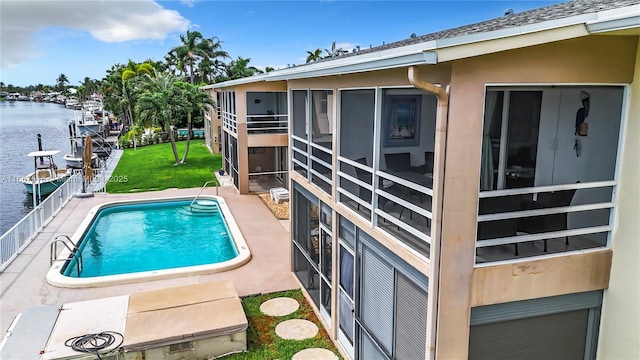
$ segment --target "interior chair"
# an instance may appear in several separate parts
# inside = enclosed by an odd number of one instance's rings
[[[517,228],[518,231],[531,234],[567,230],[567,219],[568,213],[562,213],[552,214],[518,219]],[[538,194],[537,200],[523,200],[521,206],[522,210],[530,210],[550,208],[570,206],[570,205],[577,189],[570,189]],[[548,251],[547,243],[548,239],[544,239],[544,252]],[[565,235],[565,244],[569,246],[569,238]]]
[[[434,152],[432,151],[429,151],[425,152],[425,164],[423,168],[421,169],[421,173],[433,173],[434,167]]]
[[[517,219],[508,219],[492,221],[478,222],[477,239],[479,241],[497,238],[508,237],[517,235]],[[481,198],[479,202],[479,215],[491,214],[518,211],[520,208],[520,198],[516,196],[505,196],[501,197]],[[514,243],[515,249],[514,255],[518,257],[518,243]]]
[[[410,153],[389,153],[385,155],[386,170],[399,171],[412,171]]]
[[[364,182],[368,184],[372,184],[372,174],[367,171],[361,169],[357,167],[354,167],[356,174],[357,179]],[[369,189],[359,186],[359,197],[367,202],[371,202],[372,197],[372,193]],[[395,184],[389,180],[382,179],[381,184],[382,189],[388,189],[394,186]],[[355,161],[364,165],[369,166],[365,157],[355,159]],[[386,204],[387,200],[384,198],[380,198],[382,203],[381,202],[382,209]],[[358,211],[360,208],[360,203],[357,206]]]
[[[368,172],[357,167],[354,167],[356,174],[357,179],[370,185],[372,181],[372,174]],[[367,202],[371,202],[372,197],[372,193],[366,188],[359,186],[359,198]],[[362,157],[355,160],[357,162],[368,166],[366,158]],[[358,211],[360,209],[360,205],[358,202],[357,207]]]

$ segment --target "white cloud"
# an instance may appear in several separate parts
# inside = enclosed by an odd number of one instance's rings
[[[88,33],[97,40],[105,42],[121,42],[135,40],[164,40],[170,33],[187,31],[191,23],[176,11],[165,9],[153,0],[116,1],[92,0],[71,1],[47,0],[33,1],[3,0],[0,3],[0,25],[1,35],[0,68],[13,67],[36,58],[42,55],[41,45],[35,36],[48,29],[59,28]]]
[[[180,0],[180,4],[181,3],[189,7],[194,7],[196,3],[200,1],[201,0]]]
[[[341,43],[336,43],[336,48],[351,52],[356,46],[357,45],[349,42],[339,42]],[[331,49],[331,45],[328,46],[327,49]]]

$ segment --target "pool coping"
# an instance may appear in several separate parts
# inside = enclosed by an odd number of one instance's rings
[[[77,278],[65,276],[61,272],[65,262],[69,259],[70,251],[65,247],[47,272],[46,280],[50,285],[66,288],[75,288],[98,287],[181,277],[188,275],[201,275],[217,273],[240,267],[251,260],[251,252],[232,214],[223,197],[210,195],[199,195],[198,199],[216,200],[218,204],[235,245],[238,255],[232,259],[214,264],[199,265],[168,269],[156,270],[114,275],[83,278]],[[119,205],[187,200],[193,200],[194,196],[174,196],[172,197],[164,197],[134,200],[122,200],[112,201],[97,205],[91,208],[71,237],[74,244],[78,244],[90,226],[96,215],[102,209]]]

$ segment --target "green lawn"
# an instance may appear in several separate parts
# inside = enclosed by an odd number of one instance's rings
[[[221,168],[221,156],[210,153],[203,140],[192,140],[186,163],[182,165],[174,165],[175,162],[170,143],[164,143],[125,150],[107,185],[107,193],[122,193],[150,191],[171,188],[187,188],[202,187],[206,181],[216,180],[214,172]],[[186,145],[186,141],[179,141],[177,145],[178,153],[181,158]],[[218,182],[213,182],[208,186],[216,186]]]
[[[325,330],[300,290],[287,291],[242,298],[242,302],[249,324],[247,331],[247,352],[225,356],[223,360],[258,360],[289,359],[297,352],[307,348],[323,348],[331,350],[341,359],[343,359],[328,336]],[[281,322],[290,319],[306,319],[318,325],[320,332],[313,338],[300,341],[282,339],[275,334],[275,327]],[[260,305],[265,301],[277,297],[290,297],[297,300],[300,304],[300,309],[287,316],[277,317],[267,316],[261,313]]]

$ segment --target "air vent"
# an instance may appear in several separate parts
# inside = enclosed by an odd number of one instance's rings
[[[190,342],[183,342],[181,343],[173,344],[169,346],[169,353],[173,353],[177,352],[188,351],[192,350],[192,343]]]

